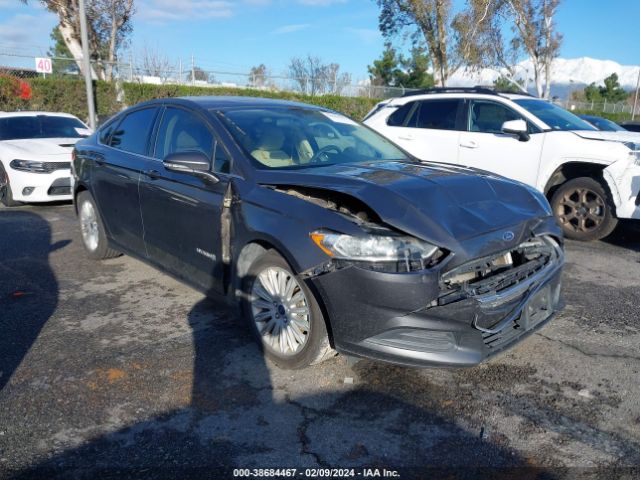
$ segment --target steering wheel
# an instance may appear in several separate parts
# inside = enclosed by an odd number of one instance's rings
[[[309,159],[309,163],[320,163],[329,159],[325,155],[328,151],[333,151],[339,154],[343,151],[338,146],[334,145],[327,145],[320,149]],[[324,155],[326,159],[322,160],[320,157]]]

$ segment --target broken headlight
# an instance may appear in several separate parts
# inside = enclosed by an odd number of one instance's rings
[[[436,246],[413,237],[372,234],[356,236],[330,232],[317,231],[310,234],[312,241],[327,255],[339,261],[347,261],[372,270],[390,272],[403,272],[423,270],[433,265],[443,256],[443,252]]]
[[[629,154],[633,160],[636,165],[640,166],[640,144],[638,143],[630,142],[626,142],[625,145],[626,146],[631,150]]]

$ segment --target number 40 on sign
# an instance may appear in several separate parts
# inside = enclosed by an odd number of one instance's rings
[[[35,58],[36,72],[39,73],[43,73],[48,74],[52,73],[52,62],[50,58],[49,58],[43,57],[45,58]]]

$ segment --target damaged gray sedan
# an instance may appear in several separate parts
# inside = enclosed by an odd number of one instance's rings
[[[338,352],[401,364],[419,366],[471,366],[511,346],[547,323],[560,308],[561,272],[564,260],[561,232],[543,195],[526,186],[489,173],[419,161],[371,130],[334,111],[297,103],[251,98],[197,97],[149,101],[120,113],[90,137],[77,143],[73,163],[73,191],[84,245],[90,257],[101,260],[124,252],[151,264],[210,295],[239,305],[266,356],[282,367],[299,368],[314,364]]]

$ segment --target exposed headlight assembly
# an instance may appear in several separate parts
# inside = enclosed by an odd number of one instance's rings
[[[310,234],[312,241],[327,255],[339,261],[347,261],[372,270],[391,272],[403,272],[423,270],[434,265],[443,256],[443,252],[437,247],[427,242],[408,236],[399,236],[372,234],[358,236],[322,231],[315,231]]]
[[[628,142],[624,144],[624,145],[628,147],[631,151],[629,153],[633,160],[636,165],[640,166],[640,143]]]
[[[16,170],[34,173],[47,173],[49,171],[45,162],[25,160],[15,159],[10,162],[10,167]]]

